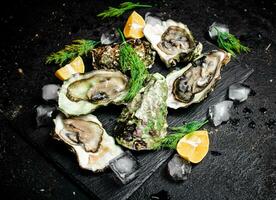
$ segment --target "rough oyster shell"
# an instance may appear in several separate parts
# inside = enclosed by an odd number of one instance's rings
[[[55,131],[54,138],[62,141],[71,147],[72,151],[76,154],[78,161],[80,167],[84,169],[91,170],[94,172],[102,171],[109,165],[109,161],[113,159],[119,155],[123,152],[121,148],[115,144],[115,140],[110,136],[108,135],[102,126],[101,122],[93,115],[88,115],[79,117],[69,118],[65,118],[60,114],[54,119],[55,127]]]
[[[167,106],[171,108],[176,109],[182,107],[187,107],[193,103],[197,103],[206,98],[208,93],[212,90],[216,83],[220,78],[220,74],[222,66],[226,65],[230,61],[231,55],[221,50],[215,50],[205,54],[204,54],[192,63],[190,63],[185,67],[179,70],[176,70],[167,75],[166,79],[168,86],[168,93]]]
[[[59,108],[64,114],[69,115],[76,115],[76,116],[90,113],[98,107],[101,106],[105,106],[111,103],[119,103],[123,99],[126,94],[128,89],[127,86],[128,82],[128,78],[119,71],[114,71],[96,70],[89,73],[82,75],[78,74],[74,76],[67,81],[64,82],[59,92],[58,96],[59,96],[58,100]]]
[[[120,44],[115,44],[111,45],[108,45],[99,47],[92,50],[92,65],[94,69],[115,69],[119,70],[120,69],[119,60],[119,50]],[[147,68],[151,68],[154,63],[156,52],[152,50],[149,42],[144,40],[136,39],[126,41],[134,48],[136,52],[144,63]]]
[[[144,35],[152,45],[153,49],[157,51],[161,59],[166,65],[168,67],[175,66],[179,62],[189,62],[193,60],[198,57],[201,53],[203,47],[201,43],[194,40],[193,36],[187,26],[179,22],[176,22],[170,19],[166,21],[161,21],[161,23],[151,24],[153,23],[146,23],[144,30]]]
[[[146,86],[142,88],[139,92],[123,111],[118,119],[118,123],[115,129],[116,138],[117,142],[127,148],[135,150],[148,150],[153,149],[156,140],[164,137],[167,133],[167,123],[166,119],[167,113],[167,107],[166,103],[167,97],[167,86],[165,78],[159,73],[156,73],[150,76]]]

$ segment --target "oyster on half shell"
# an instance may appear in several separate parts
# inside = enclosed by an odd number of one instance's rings
[[[139,92],[127,106],[122,112],[117,121],[117,125],[115,128],[116,141],[123,146],[130,149],[135,150],[149,150],[153,148],[157,140],[164,137],[167,133],[167,123],[166,119],[167,115],[167,107],[166,103],[167,97],[167,86],[165,78],[159,73],[155,73],[148,78],[146,86],[142,88]]]
[[[87,115],[78,117],[70,118],[64,118],[64,116],[60,114],[54,120],[55,125],[55,129],[54,138],[62,141],[69,146],[76,155],[79,163],[79,166],[84,169],[91,170],[94,172],[102,171],[109,165],[109,161],[120,155],[123,151],[120,147],[115,144],[115,140],[110,136],[108,135],[102,126],[101,122],[93,115]]]
[[[92,52],[92,65],[94,69],[115,69],[120,70],[119,59],[120,44],[112,44],[110,45],[103,46],[93,49]],[[156,53],[155,51],[151,49],[151,46],[149,42],[144,40],[138,39],[132,39],[127,41],[134,49],[144,63],[147,68],[151,68],[154,63]]]
[[[111,103],[119,104],[127,93],[128,89],[128,78],[123,74],[119,71],[114,71],[96,70],[89,73],[82,75],[78,74],[74,76],[67,81],[64,82],[59,92],[58,97],[59,110],[60,110],[66,115],[82,115],[90,113],[98,107],[107,105]]]
[[[162,21],[159,23],[146,23],[144,30],[144,35],[152,45],[153,49],[157,51],[161,59],[166,65],[168,67],[175,66],[179,62],[189,62],[193,60],[198,57],[201,53],[203,47],[201,43],[194,40],[194,38],[187,26],[182,23],[174,21],[170,19],[166,21]]]
[[[215,50],[205,54],[204,54],[193,62],[188,64],[187,66],[179,70],[176,70],[167,75],[166,79],[168,87],[168,93],[167,106],[171,108],[176,109],[182,107],[187,107],[193,103],[197,103],[206,98],[208,93],[212,90],[217,82],[220,78],[221,68],[225,65],[230,61],[231,55],[221,50]]]

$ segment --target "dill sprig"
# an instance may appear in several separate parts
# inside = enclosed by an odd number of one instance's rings
[[[235,54],[240,54],[243,52],[250,52],[250,48],[247,47],[241,44],[239,39],[237,38],[233,35],[227,32],[222,32],[215,28],[217,31],[217,41],[220,48],[224,49],[228,52],[235,57],[237,55]]]
[[[172,131],[172,133],[157,141],[155,145],[154,149],[159,149],[163,148],[176,149],[177,144],[180,139],[186,135],[195,131],[199,129],[209,121],[207,120],[205,121],[193,121],[182,126],[174,127],[170,128]]]
[[[126,42],[122,32],[118,30],[123,40],[123,42],[120,46],[119,62],[120,64],[121,70],[124,72],[130,71],[129,89],[127,94],[124,100],[127,102],[133,99],[135,96],[143,86],[144,81],[148,75],[148,72],[145,66],[145,65],[131,45]]]
[[[81,39],[79,40],[74,40],[72,44],[68,45],[65,46],[65,48],[57,52],[53,53],[49,56],[46,59],[46,64],[53,63],[57,64],[62,65],[67,61],[72,60],[76,57],[78,56],[87,55],[87,53],[93,49],[99,42],[93,41],[95,40],[89,40]]]
[[[122,14],[128,10],[131,10],[135,8],[142,7],[153,7],[150,5],[141,4],[138,2],[139,3],[127,2],[123,2],[125,3],[121,3],[118,8],[113,7],[109,7],[109,8],[96,16],[104,18],[111,17],[118,17],[122,15]]]

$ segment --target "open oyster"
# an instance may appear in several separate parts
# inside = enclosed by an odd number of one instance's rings
[[[201,43],[194,40],[193,36],[187,26],[179,22],[176,22],[170,19],[166,21],[161,21],[161,23],[146,23],[144,30],[144,35],[152,45],[153,49],[157,51],[161,59],[166,65],[168,67],[175,66],[177,62],[189,62],[193,60],[198,57],[201,53],[203,47]]]
[[[230,61],[231,55],[221,50],[215,50],[205,54],[204,54],[192,63],[190,63],[185,67],[177,71],[176,70],[167,75],[166,79],[168,86],[168,98],[167,103],[168,107],[176,109],[180,107],[187,107],[193,103],[197,103],[204,99],[211,90],[212,90],[216,83],[220,78],[220,73],[222,66],[227,64]]]
[[[111,45],[108,45],[99,47],[92,50],[92,65],[94,69],[120,69],[119,64],[119,52],[120,44],[115,44]],[[126,41],[134,48],[136,52],[144,63],[147,68],[151,68],[154,62],[156,52],[152,50],[149,42],[144,40],[136,39],[134,39]]]
[[[64,114],[69,115],[80,115],[87,114],[94,110],[100,106],[104,106],[110,103],[119,103],[123,99],[127,92],[128,78],[119,71],[112,71],[96,70],[91,72],[84,75],[80,75],[78,74],[74,76],[67,81],[65,81],[61,88],[59,92],[59,96],[58,100],[59,108]]]
[[[115,140],[110,136],[108,135],[102,126],[101,122],[93,115],[88,115],[79,117],[69,118],[65,118],[60,114],[54,119],[55,127],[55,131],[54,138],[62,141],[71,147],[74,153],[76,153],[79,164],[81,168],[94,171],[94,172],[101,171],[109,165],[109,161],[113,159],[119,155],[123,152],[121,148],[115,144]]]
[[[155,143],[156,139],[164,137],[167,133],[167,123],[166,119],[167,113],[167,108],[166,104],[167,96],[167,86],[165,78],[159,73],[156,73],[150,76],[146,86],[142,88],[139,92],[123,111],[118,119],[118,123],[115,129],[116,139],[118,143],[130,149],[137,150],[147,150],[152,149]]]

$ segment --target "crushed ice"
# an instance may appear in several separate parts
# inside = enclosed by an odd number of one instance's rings
[[[229,120],[231,115],[230,112],[231,109],[233,105],[233,101],[226,100],[216,104],[210,107],[209,108],[209,114],[214,125],[217,126],[221,124],[223,122],[225,122]]]
[[[214,22],[210,27],[209,25],[209,29],[208,32],[211,39],[215,39],[217,37],[218,33],[218,31],[221,32],[225,32],[229,33],[229,29],[227,25]]]
[[[183,159],[177,154],[175,154],[172,159],[168,162],[168,172],[170,176],[171,176],[173,180],[179,181],[183,180],[187,180],[189,172],[190,174],[191,172],[192,167],[191,164],[189,162]]]
[[[234,100],[241,102],[246,101],[250,93],[251,89],[250,88],[243,85],[239,83],[234,83],[236,84],[233,84],[229,87],[228,94],[229,99]]]
[[[42,98],[47,101],[52,100],[57,100],[58,96],[58,91],[60,87],[59,85],[53,84],[46,84],[48,85],[44,85],[42,88]]]

